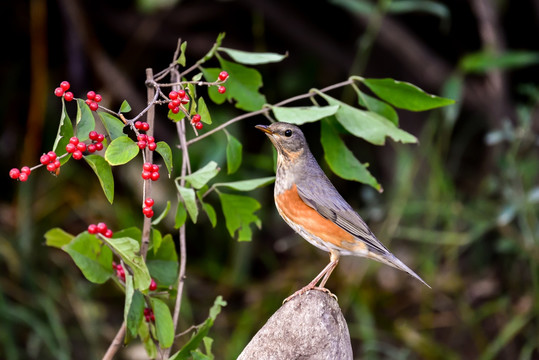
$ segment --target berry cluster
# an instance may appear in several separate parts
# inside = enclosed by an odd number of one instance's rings
[[[44,154],[40,157],[40,163],[46,166],[47,170],[51,172],[56,172],[56,170],[60,168],[61,164],[59,159],[57,158],[57,154],[53,151],[49,151],[48,153]]]
[[[198,114],[194,114],[191,120],[192,125],[198,130],[200,130],[203,128],[203,124],[201,121],[201,116]]]
[[[175,114],[179,113],[180,109],[180,107],[189,102],[189,97],[185,91],[184,90],[180,90],[178,91],[171,91],[169,94],[169,99],[171,100],[168,104],[169,109]]]
[[[145,134],[139,134],[137,137],[138,142],[137,143],[138,146],[141,150],[146,148],[147,146],[150,151],[154,151],[157,147],[157,143],[155,143],[155,140],[153,136],[148,136]]]
[[[117,270],[116,271],[116,275],[121,281],[125,282],[125,271],[122,265],[121,264],[117,264],[114,262],[112,263],[113,269]]]
[[[218,77],[218,80],[222,82],[226,81],[229,76],[229,74],[225,71],[221,71]],[[220,94],[224,94],[226,91],[226,87],[222,85],[219,85],[218,87],[218,91]]]
[[[153,164],[148,162],[143,164],[142,178],[145,180],[149,180],[156,181],[160,178],[159,170],[159,166],[157,164]]]
[[[73,93],[69,91],[67,91],[70,87],[70,83],[67,81],[63,81],[59,84],[61,85],[55,89],[54,93],[57,97],[61,97],[64,96],[65,101],[72,101],[74,97]]]
[[[152,309],[150,308],[146,308],[144,309],[144,313],[145,321],[148,322],[155,322],[155,316]]]
[[[31,170],[28,166],[23,166],[20,170],[16,168],[12,168],[9,173],[9,176],[13,179],[17,179],[22,182],[23,182],[27,181],[29,174],[30,176]]]
[[[149,129],[150,128],[148,123],[146,122],[136,121],[134,124],[134,125],[137,130],[148,131]]]
[[[154,216],[154,212],[152,208],[154,204],[154,200],[152,198],[148,198],[146,199],[145,199],[142,212],[148,218],[150,218]]]
[[[90,224],[87,229],[89,234],[101,234],[105,237],[110,239],[113,235],[113,231],[107,227],[107,225],[103,222],[101,222],[96,225],[97,224]]]
[[[98,107],[99,107],[98,103],[102,100],[102,96],[100,94],[96,93],[93,91],[89,91],[87,94],[86,104],[87,104],[92,111],[97,111]]]

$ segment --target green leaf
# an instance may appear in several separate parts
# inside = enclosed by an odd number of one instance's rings
[[[291,123],[297,125],[301,125],[305,123],[314,122],[324,118],[335,114],[338,110],[339,106],[337,104],[332,106],[321,106],[299,107],[275,107],[275,106],[271,108],[274,114],[278,121]]]
[[[229,72],[229,77],[226,83],[227,92],[224,94],[227,99],[236,101],[235,107],[247,111],[255,111],[261,109],[266,102],[265,96],[257,92],[262,85],[262,75],[256,70],[219,58],[219,61],[223,70]],[[211,97],[212,91],[217,91],[216,87],[211,87],[209,91]]]
[[[197,104],[195,100],[197,98],[195,85],[191,83],[189,83],[188,82],[186,91],[187,90],[190,100],[191,98],[190,105],[189,114],[192,116],[197,113]]]
[[[218,88],[214,86],[208,87],[208,94],[210,98],[215,104],[219,105],[224,103],[227,98],[227,94],[222,94],[218,92]],[[207,82],[212,82],[216,80],[218,76],[222,69],[216,68],[202,68],[203,75]]]
[[[212,58],[215,54],[217,50],[220,46],[226,34],[227,33],[221,32],[218,36],[213,46],[208,52],[200,61],[200,63],[202,63]]]
[[[57,154],[58,158],[66,153],[66,146],[69,142],[70,138],[74,136],[73,130],[73,126],[70,119],[65,106],[65,101],[62,96],[62,112],[56,138],[53,146],[53,150]],[[71,155],[70,155],[60,159],[61,164],[65,164],[69,159]]]
[[[104,240],[114,251],[117,255],[121,257],[125,264],[128,265],[132,272],[134,277],[134,288],[143,291],[149,288],[151,280],[148,269],[140,253],[140,245],[138,241],[134,239],[126,237],[120,238],[104,238]]]
[[[156,228],[151,228],[150,235],[150,242],[148,250],[152,250],[155,254],[159,249],[161,245],[162,241],[162,236],[159,230],[155,229]]]
[[[131,228],[122,229],[114,232],[113,237],[114,238],[128,237],[137,240],[140,244],[142,236],[142,232],[139,228],[135,227],[129,227]]]
[[[195,191],[191,188],[182,187],[176,182],[176,186],[187,211],[189,214],[193,223],[196,223],[198,215],[198,207],[197,207]]]
[[[450,12],[447,6],[433,1],[427,0],[403,0],[399,1],[395,1],[390,3],[388,10],[389,13],[396,14],[401,14],[415,12],[425,13],[430,14],[436,16],[440,18],[449,20],[450,16]]]
[[[98,155],[87,155],[83,158],[90,166],[97,176],[100,182],[101,186],[108,201],[112,204],[114,197],[114,182],[111,168],[108,162],[102,157]]]
[[[127,101],[128,100],[124,100],[121,105],[120,110],[119,112],[124,113],[130,112],[132,109],[130,105]]]
[[[150,328],[148,324],[144,322],[141,322],[141,323],[138,330],[138,334],[143,344],[149,359],[153,359],[157,358],[157,349],[151,334],[150,332]]]
[[[133,290],[133,281],[132,276],[126,273],[126,298],[124,316],[124,320],[126,323],[127,328],[132,337],[136,337],[139,328],[143,318],[143,311],[145,306],[144,297],[142,293],[137,290]],[[129,287],[130,291],[127,291]]]
[[[174,228],[177,229],[184,225],[187,218],[187,213],[185,207],[180,199],[178,201],[177,210],[175,216],[175,223]]]
[[[334,173],[344,179],[356,181],[370,185],[380,192],[382,192],[382,187],[367,169],[368,165],[362,164],[346,146],[340,138],[338,134],[329,121],[326,120],[321,122],[321,141],[324,151],[324,156],[326,161]]]
[[[152,224],[153,226],[157,225],[166,217],[170,210],[171,206],[171,202],[169,201],[167,201],[166,207],[161,214],[152,220]]]
[[[175,285],[179,268],[177,256],[173,239],[171,235],[167,234],[162,240],[157,252],[149,251],[147,255],[147,259],[146,263],[151,275],[155,280],[159,286],[167,287]]]
[[[261,53],[248,52],[227,48],[223,47],[219,47],[218,50],[219,51],[227,53],[235,62],[248,65],[253,65],[271,63],[279,62],[288,56],[288,54],[266,53],[259,52]]]
[[[182,178],[190,183],[193,188],[198,189],[202,187],[210,180],[217,175],[220,170],[217,163],[211,160],[210,162],[200,169],[196,171],[191,174]]]
[[[201,121],[204,123],[208,124],[212,124],[211,116],[204,100],[202,97],[199,97],[198,104],[198,112],[201,117]]]
[[[170,311],[168,307],[162,300],[152,297],[151,300],[152,309],[155,316],[155,322],[157,337],[161,348],[167,348],[173,345],[174,339],[174,327],[172,317]]]
[[[221,311],[223,307],[227,305],[227,302],[223,300],[222,296],[220,294],[215,300],[213,305],[212,306],[209,311],[209,318],[213,320],[215,320]]]
[[[265,177],[261,178],[231,182],[221,183],[216,183],[212,186],[217,187],[226,187],[231,188],[235,190],[242,191],[250,191],[255,189],[269,184],[275,182],[275,177]]]
[[[62,249],[70,255],[85,277],[91,282],[101,284],[108,280],[113,275],[112,262],[112,251],[99,240],[95,235],[91,235],[86,232],[83,232],[77,236],[69,243],[63,246]]]
[[[170,147],[167,143],[163,141],[159,141],[157,144],[156,150],[155,151],[160,154],[163,159],[168,171],[169,175],[169,177],[172,172],[173,168],[173,159],[172,152]]]
[[[466,73],[485,73],[493,69],[512,69],[524,67],[539,63],[539,52],[525,51],[507,51],[501,54],[496,54],[491,51],[481,51],[464,56],[460,61],[459,68]]]
[[[76,134],[80,141],[84,141],[89,139],[89,132],[95,129],[95,120],[93,115],[91,111],[85,101],[81,99],[77,99],[77,104],[76,127]]]
[[[182,66],[185,66],[186,62],[185,52],[186,50],[187,43],[185,40],[180,46],[180,55],[177,60],[177,63]]]
[[[227,174],[232,174],[238,170],[241,164],[242,160],[242,144],[233,136],[229,132],[225,132],[227,137],[227,145],[226,149],[227,163]]]
[[[54,228],[47,231],[44,236],[46,240],[46,245],[52,247],[61,248],[71,242],[74,237],[74,235],[67,233],[63,229],[59,228]]]
[[[396,107],[412,111],[424,111],[453,104],[454,100],[443,98],[428,94],[416,86],[407,82],[403,82],[387,78],[385,79],[363,79],[363,83],[380,98],[385,101]]]
[[[110,165],[115,166],[125,164],[127,163],[137,156],[140,150],[136,142],[132,140],[127,136],[120,136],[113,140],[109,145],[106,150],[105,154],[105,158]]]
[[[120,119],[106,112],[100,111],[99,110],[98,114],[111,140],[113,140],[121,136],[126,135],[123,133],[124,123]]]
[[[405,143],[414,143],[418,141],[414,136],[398,128],[389,120],[373,112],[361,110],[350,106],[335,99],[325,94],[318,94],[331,104],[340,106],[335,116],[347,131],[356,136],[376,145],[384,145],[386,137],[390,137],[395,141],[399,141]]]
[[[356,92],[358,96],[358,101],[360,105],[368,109],[368,110],[378,114],[388,119],[397,126],[399,125],[399,121],[397,112],[393,107],[386,103],[382,101],[368,95],[361,91],[356,87],[355,88]]]
[[[207,203],[202,203],[203,208],[208,217],[213,228],[215,228],[215,227],[217,223],[217,219],[216,212],[213,206]]]
[[[237,231],[239,241],[250,241],[252,237],[252,232],[250,226],[251,222],[255,224],[260,228],[261,224],[260,219],[253,213],[261,207],[259,202],[253,198],[241,195],[237,195],[222,193],[220,191],[219,195],[221,202],[223,213],[225,217],[227,229],[232,237],[235,237]]]

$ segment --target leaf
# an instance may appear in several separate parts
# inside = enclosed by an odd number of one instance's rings
[[[132,276],[126,273],[126,298],[124,314],[124,320],[126,323],[127,328],[131,335],[131,336],[135,337],[142,322],[143,316],[143,312],[145,305],[144,298],[143,294],[139,291],[133,289],[133,283]],[[128,293],[128,287],[130,290]]]
[[[149,288],[151,280],[148,269],[140,253],[140,245],[138,241],[134,239],[126,237],[120,238],[104,238],[103,241],[105,241],[124,262],[132,271],[134,278],[134,288],[143,291]]]
[[[198,207],[197,207],[195,191],[193,189],[180,186],[177,182],[176,186],[187,211],[189,214],[193,223],[196,223],[198,215]]]
[[[91,282],[101,284],[108,280],[113,275],[112,264],[112,251],[99,240],[95,235],[91,235],[86,232],[83,232],[77,236],[69,243],[63,246],[62,249],[69,254],[86,278]]]
[[[115,166],[125,164],[127,163],[137,156],[140,150],[136,142],[135,142],[128,137],[126,135],[115,138],[109,145],[106,150],[105,154],[105,158],[110,165]]]
[[[227,174],[232,174],[236,172],[239,168],[241,164],[242,160],[242,144],[233,136],[229,133],[225,131],[227,138],[227,145],[226,149],[227,163]]]
[[[128,100],[124,100],[121,105],[120,110],[119,112],[124,113],[130,112],[132,109],[130,105],[127,101]]]
[[[159,224],[167,215],[170,210],[171,206],[171,202],[169,201],[167,201],[166,207],[161,214],[152,220],[152,225],[154,226]]]
[[[219,51],[227,53],[235,62],[248,65],[253,65],[271,63],[279,62],[286,58],[289,54],[266,53],[258,53],[242,51],[223,47],[219,47],[218,50]]]
[[[454,100],[435,96],[426,93],[416,86],[407,82],[403,82],[388,78],[384,79],[363,79],[363,83],[380,98],[385,101],[396,107],[412,111],[424,111],[453,104]]]
[[[77,104],[76,127],[76,134],[80,141],[84,141],[89,139],[89,132],[95,129],[95,120],[93,115],[91,111],[85,101],[81,99],[77,99]]]
[[[128,237],[136,240],[140,243],[141,242],[142,232],[139,228],[135,227],[132,227],[120,230],[114,232],[113,237],[114,238]]]
[[[173,345],[174,339],[174,327],[172,317],[170,311],[168,307],[162,300],[152,297],[151,300],[152,309],[155,316],[155,322],[157,337],[161,348],[167,348]]]
[[[501,54],[496,54],[491,51],[482,51],[473,53],[465,56],[460,60],[459,67],[461,70],[467,73],[485,73],[493,69],[512,69],[524,67],[539,63],[539,52],[525,51],[507,51]]]
[[[250,226],[251,222],[255,224],[260,228],[261,224],[260,219],[253,213],[261,207],[259,202],[253,198],[241,195],[236,195],[223,193],[219,193],[223,213],[225,217],[227,230],[232,237],[235,237],[237,231],[239,241],[250,241],[252,237],[252,232]]]
[[[74,237],[74,235],[67,233],[63,229],[59,228],[54,228],[47,231],[44,235],[46,241],[46,245],[51,247],[62,248],[62,246],[66,245],[71,242]]]
[[[208,52],[200,61],[200,63],[202,63],[212,58],[215,54],[217,50],[220,46],[226,34],[227,33],[222,32],[220,33],[219,33],[217,38],[216,41],[213,46]]]
[[[185,55],[187,43],[185,40],[180,46],[180,55],[177,60],[176,62],[180,65],[184,67],[186,63],[186,59]]]
[[[418,140],[412,135],[398,128],[389,120],[373,112],[361,110],[350,106],[335,99],[325,94],[318,94],[331,104],[340,106],[335,116],[338,121],[342,124],[344,128],[352,134],[376,145],[384,145],[386,137],[390,137],[395,141],[399,141],[405,143],[414,143]]]
[[[159,286],[169,287],[175,285],[179,268],[177,256],[173,239],[171,235],[167,234],[162,240],[157,252],[152,251],[148,251],[146,263],[150,273]]]
[[[198,105],[198,112],[201,117],[201,121],[204,123],[208,124],[212,124],[212,122],[210,114],[206,104],[203,98],[199,96]]]
[[[344,142],[339,138],[338,134],[332,126],[329,121],[322,121],[321,130],[321,143],[323,147],[325,159],[332,171],[337,175],[344,179],[356,181],[370,185],[380,192],[383,191],[381,186],[377,181],[370,173],[367,169],[368,165],[362,164],[346,146]]]
[[[184,225],[187,218],[187,213],[185,208],[181,200],[179,199],[176,213],[175,218],[175,223],[174,228],[177,229]]]
[[[425,13],[433,15],[443,19],[449,20],[450,16],[450,12],[447,6],[433,1],[427,0],[402,0],[390,3],[388,10],[389,13],[395,14],[399,14],[415,12]]]
[[[222,94],[218,92],[218,88],[214,86],[208,87],[208,94],[210,98],[215,104],[219,105],[224,103],[227,98],[226,93]],[[213,82],[217,78],[222,69],[216,68],[201,68],[205,79],[209,82]]]
[[[208,217],[213,228],[215,228],[215,227],[217,223],[217,219],[216,212],[213,206],[207,203],[202,203],[203,208]]]
[[[274,106],[271,108],[277,120],[282,122],[286,122],[297,125],[301,125],[305,123],[314,122],[329,116],[334,115],[337,111],[339,107],[337,104],[332,106],[321,106],[299,107],[276,107]]]
[[[368,95],[360,91],[356,86],[355,89],[358,96],[358,101],[360,105],[366,108],[370,111],[374,112],[386,118],[390,121],[397,126],[399,125],[398,115],[394,108],[388,104],[382,101]]]
[[[189,104],[190,104],[190,109],[189,113],[191,116],[196,114],[197,112],[197,104],[195,100],[197,98],[195,85],[191,83],[187,83],[187,89],[188,95],[191,100]]]
[[[152,249],[155,254],[159,249],[161,245],[162,241],[162,236],[159,230],[155,229],[156,228],[151,228],[150,235],[150,242],[148,250],[148,251]]]
[[[209,311],[209,318],[213,320],[215,320],[221,311],[223,307],[227,305],[227,302],[223,300],[222,296],[220,294],[215,300],[213,305],[212,306]]]
[[[170,147],[167,143],[163,141],[159,141],[158,143],[157,141],[157,146],[155,151],[160,154],[163,159],[168,171],[169,175],[169,177],[172,172],[173,168],[173,159],[172,152]]]
[[[113,140],[121,136],[126,135],[123,133],[124,123],[120,119],[106,112],[100,111],[99,110],[98,114],[111,140]]]
[[[97,176],[100,182],[101,186],[108,201],[112,204],[114,197],[114,182],[111,168],[108,162],[102,157],[98,155],[87,155],[83,158],[90,166]]]
[[[217,163],[213,161],[211,161],[203,167],[196,171],[191,174],[182,178],[190,183],[193,188],[198,189],[202,187],[210,180],[217,175],[220,170]]]
[[[212,186],[217,187],[226,187],[231,188],[235,190],[242,191],[250,191],[255,189],[269,184],[275,181],[275,177],[266,177],[262,178],[238,181],[232,182],[220,183],[216,183]]]
[[[62,96],[62,112],[56,138],[53,146],[53,150],[59,158],[66,153],[66,146],[69,142],[70,138],[74,136],[73,130],[73,126],[70,119],[65,106],[65,101]],[[65,164],[69,159],[71,155],[69,155],[59,160],[61,164]]]

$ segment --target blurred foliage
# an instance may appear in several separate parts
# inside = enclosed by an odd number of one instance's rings
[[[261,70],[265,83],[262,91],[271,103],[348,78],[351,73],[375,77],[393,77],[414,83],[436,94],[461,99],[456,106],[424,116],[399,113],[399,123],[420,140],[416,148],[391,142],[384,149],[344,138],[350,150],[369,167],[385,190],[380,196],[371,188],[333,178],[334,183],[392,251],[434,287],[430,290],[392,269],[356,258],[344,258],[327,285],[338,296],[351,332],[356,359],[436,359],[440,358],[531,359],[539,357],[539,204],[538,97],[536,55],[537,45],[528,39],[538,30],[533,1],[498,2],[499,30],[509,48],[527,51],[488,58],[470,1],[431,1],[356,2],[364,5],[356,15],[335,1],[304,4],[275,1],[269,9],[264,2],[172,2],[165,10],[144,13],[132,2],[39,1],[10,3],[13,15],[6,22],[17,35],[6,40],[10,49],[28,43],[26,50],[8,52],[2,60],[1,115],[2,173],[38,158],[41,153],[52,148],[61,111],[51,89],[66,77],[79,89],[98,89],[119,105],[126,97],[135,110],[144,107],[144,67],[164,68],[179,36],[201,57],[220,31],[226,31],[230,47],[290,54],[281,64]],[[112,281],[101,286],[88,284],[69,257],[61,251],[44,246],[43,234],[54,225],[75,233],[104,217],[111,228],[127,228],[141,221],[137,189],[121,179],[139,176],[139,164],[115,170],[118,181],[114,208],[109,205],[91,169],[71,163],[58,178],[37,171],[23,186],[3,176],[0,240],[0,357],[8,359],[100,359],[123,319],[123,294]],[[237,242],[230,237],[222,218],[213,230],[210,220],[202,217],[197,226],[188,226],[188,258],[186,290],[179,330],[202,322],[219,293],[228,304],[214,322],[211,348],[217,359],[233,359],[287,296],[308,282],[327,262],[326,255],[305,243],[284,224],[274,209],[271,187],[253,192],[262,206],[258,213],[263,229],[253,231],[254,242]],[[397,20],[411,36],[444,60],[451,70],[437,89],[431,87],[437,74],[421,71],[433,63],[407,63],[403,55],[384,47],[383,22],[369,23],[370,18]],[[243,165],[231,175],[236,180],[273,175],[270,143],[252,135],[254,120],[231,126],[229,134],[243,143]],[[506,96],[515,111],[496,116],[490,111],[500,105],[483,92],[475,99],[472,84],[487,83],[492,71],[504,70]],[[224,166],[227,156],[227,135],[223,133],[190,147],[196,169],[212,160]],[[302,126],[322,166],[318,125],[306,124]],[[175,185],[163,183],[155,189],[156,203],[165,204]],[[236,115],[236,111],[223,108],[211,113],[214,127]],[[135,347],[117,357],[139,359],[144,351]],[[428,11],[404,12],[414,3]],[[124,77],[117,78],[110,65],[120,68]],[[173,233],[173,220],[165,219],[163,224]],[[310,6],[313,15],[305,16],[303,6]],[[158,136],[171,140],[163,128]],[[174,159],[180,159],[180,152],[173,147]],[[465,73],[479,68],[478,75]]]

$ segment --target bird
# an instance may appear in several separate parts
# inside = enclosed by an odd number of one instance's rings
[[[340,257],[348,255],[369,258],[406,272],[430,288],[426,282],[388,250],[376,237],[362,218],[345,200],[330,181],[311,152],[303,132],[295,125],[284,122],[275,122],[268,125],[258,125],[254,127],[264,132],[277,150],[277,164],[274,188],[274,198],[277,211],[288,225],[312,245],[329,253],[330,262],[309,284],[288,297],[285,301],[314,289],[331,293],[325,286],[331,274],[338,264]]]

